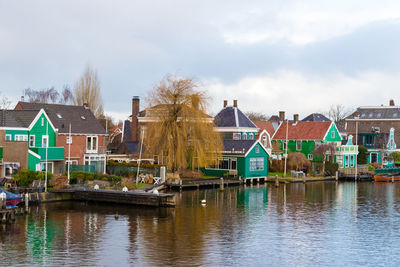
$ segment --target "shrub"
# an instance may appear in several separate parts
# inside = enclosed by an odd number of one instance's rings
[[[339,167],[338,163],[336,163],[326,162],[325,165],[325,172],[326,174],[331,176],[335,175],[336,171],[340,168]]]
[[[22,170],[17,174],[13,175],[13,179],[17,182],[18,186],[30,186],[33,182],[35,180],[44,180],[45,178],[45,173],[43,172],[34,171],[30,170]],[[48,181],[50,181],[52,177],[52,174],[48,172],[47,174],[48,176]]]

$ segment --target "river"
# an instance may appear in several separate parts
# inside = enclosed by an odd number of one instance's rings
[[[400,183],[352,183],[316,182],[304,184],[286,184],[276,188],[270,185],[226,188],[224,192],[215,189],[177,193],[177,206],[173,208],[148,208],[77,202],[62,202],[30,207],[29,213],[18,217],[14,224],[0,225],[0,266],[195,266],[344,266],[353,265],[376,266],[400,266]],[[201,199],[206,199],[206,205],[201,204]]]

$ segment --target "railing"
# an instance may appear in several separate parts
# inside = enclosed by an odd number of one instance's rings
[[[400,173],[400,168],[384,168],[382,169],[375,169],[375,171],[377,174],[390,173]]]

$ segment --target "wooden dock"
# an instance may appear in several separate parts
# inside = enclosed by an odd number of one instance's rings
[[[79,188],[75,188],[71,189],[53,190],[51,192],[45,193],[34,193],[29,195],[29,202],[43,203],[47,202],[64,201],[76,200],[79,201],[90,201],[114,203],[120,204],[150,206],[156,207],[167,206],[175,206],[175,195],[162,193],[157,194],[144,192],[133,191],[125,192],[113,190],[99,190]]]
[[[213,179],[194,179],[190,180],[186,179],[180,180],[180,183],[167,183],[166,186],[168,189],[173,190],[195,189],[206,188],[219,188],[221,183],[221,179],[220,178],[217,178]],[[233,186],[238,186],[244,183],[243,182],[242,180],[223,179],[223,183],[224,187]]]

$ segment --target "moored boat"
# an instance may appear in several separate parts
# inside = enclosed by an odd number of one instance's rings
[[[7,208],[11,208],[15,207],[22,201],[22,197],[16,194],[11,193],[7,191],[3,190],[0,189],[0,193],[4,192],[6,195],[6,204]]]
[[[388,174],[384,175],[382,174],[380,175],[375,175],[374,177],[374,181],[379,182],[391,182],[392,180],[395,181],[400,181],[400,175],[398,174],[394,174],[392,175]]]

